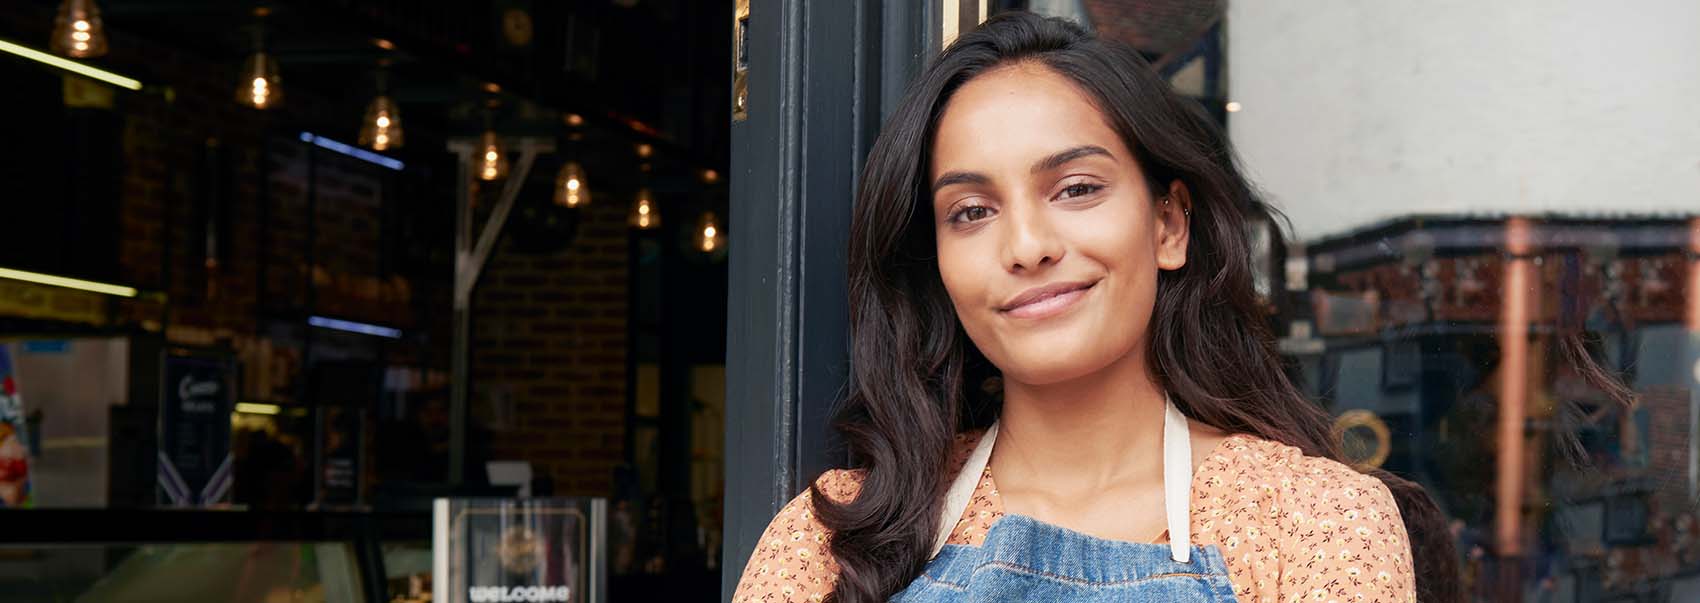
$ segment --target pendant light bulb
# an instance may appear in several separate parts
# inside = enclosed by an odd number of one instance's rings
[[[569,208],[575,208],[587,204],[590,200],[590,194],[584,169],[578,162],[568,161],[561,168],[557,175],[554,200],[557,205]]]
[[[63,56],[82,59],[104,56],[108,50],[107,40],[99,10],[93,0],[64,0],[60,4],[50,45],[51,50],[55,53]]]
[[[711,253],[716,251],[725,245],[725,234],[720,227],[713,212],[705,212],[699,220],[696,235],[697,248],[702,252]]]
[[[404,140],[401,118],[398,105],[389,96],[381,94],[371,101],[366,110],[359,136],[359,144],[380,151],[402,147]]]
[[[235,94],[235,100],[240,104],[259,109],[268,109],[278,104],[282,99],[281,78],[277,62],[265,49],[263,19],[270,13],[269,9],[262,7],[254,11],[257,21],[253,30],[253,53],[247,57],[241,70]]]
[[[279,103],[282,99],[281,78],[276,60],[263,50],[257,50],[245,60],[235,97],[238,103],[258,109],[268,109]]]
[[[504,177],[508,174],[509,166],[508,161],[503,152],[502,141],[493,129],[487,129],[481,137],[478,147],[477,166],[477,175],[480,180],[489,181],[497,180]]]
[[[628,222],[630,226],[642,230],[652,229],[660,226],[660,217],[651,192],[647,187],[642,187],[638,191]]]

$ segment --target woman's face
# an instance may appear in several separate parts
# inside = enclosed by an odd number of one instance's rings
[[[1121,360],[1141,361],[1159,270],[1180,268],[1185,263],[1187,193],[1177,181],[1163,200],[1154,198],[1132,153],[1090,99],[1070,81],[1037,63],[1020,63],[986,72],[960,87],[944,107],[933,144],[930,175],[939,270],[966,334],[1008,380],[1038,386],[1088,375]]]

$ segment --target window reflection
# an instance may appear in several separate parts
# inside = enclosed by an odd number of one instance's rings
[[[1700,572],[1700,519],[1693,501],[1700,483],[1695,423],[1700,402],[1700,296],[1700,218],[1676,216],[1626,219],[1506,218],[1407,218],[1308,243],[1290,253],[1288,289],[1280,299],[1281,346],[1312,395],[1338,417],[1346,450],[1352,457],[1415,479],[1427,487],[1451,519],[1470,591],[1480,600],[1593,600],[1637,593],[1691,593]]]

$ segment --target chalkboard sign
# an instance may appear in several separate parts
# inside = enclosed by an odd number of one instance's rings
[[[164,506],[187,507],[213,506],[229,502],[234,479],[231,449],[232,380],[233,372],[229,358],[225,355],[174,350],[167,352],[162,364],[164,376],[160,410],[157,478],[159,503]]]
[[[317,501],[322,505],[350,505],[360,502],[363,489],[364,410],[342,407],[323,407],[317,410]]]

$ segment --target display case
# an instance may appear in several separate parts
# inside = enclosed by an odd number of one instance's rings
[[[284,512],[202,510],[43,509],[0,511],[0,592],[6,601],[153,602],[373,602],[423,600],[429,582],[430,518],[424,513]]]

